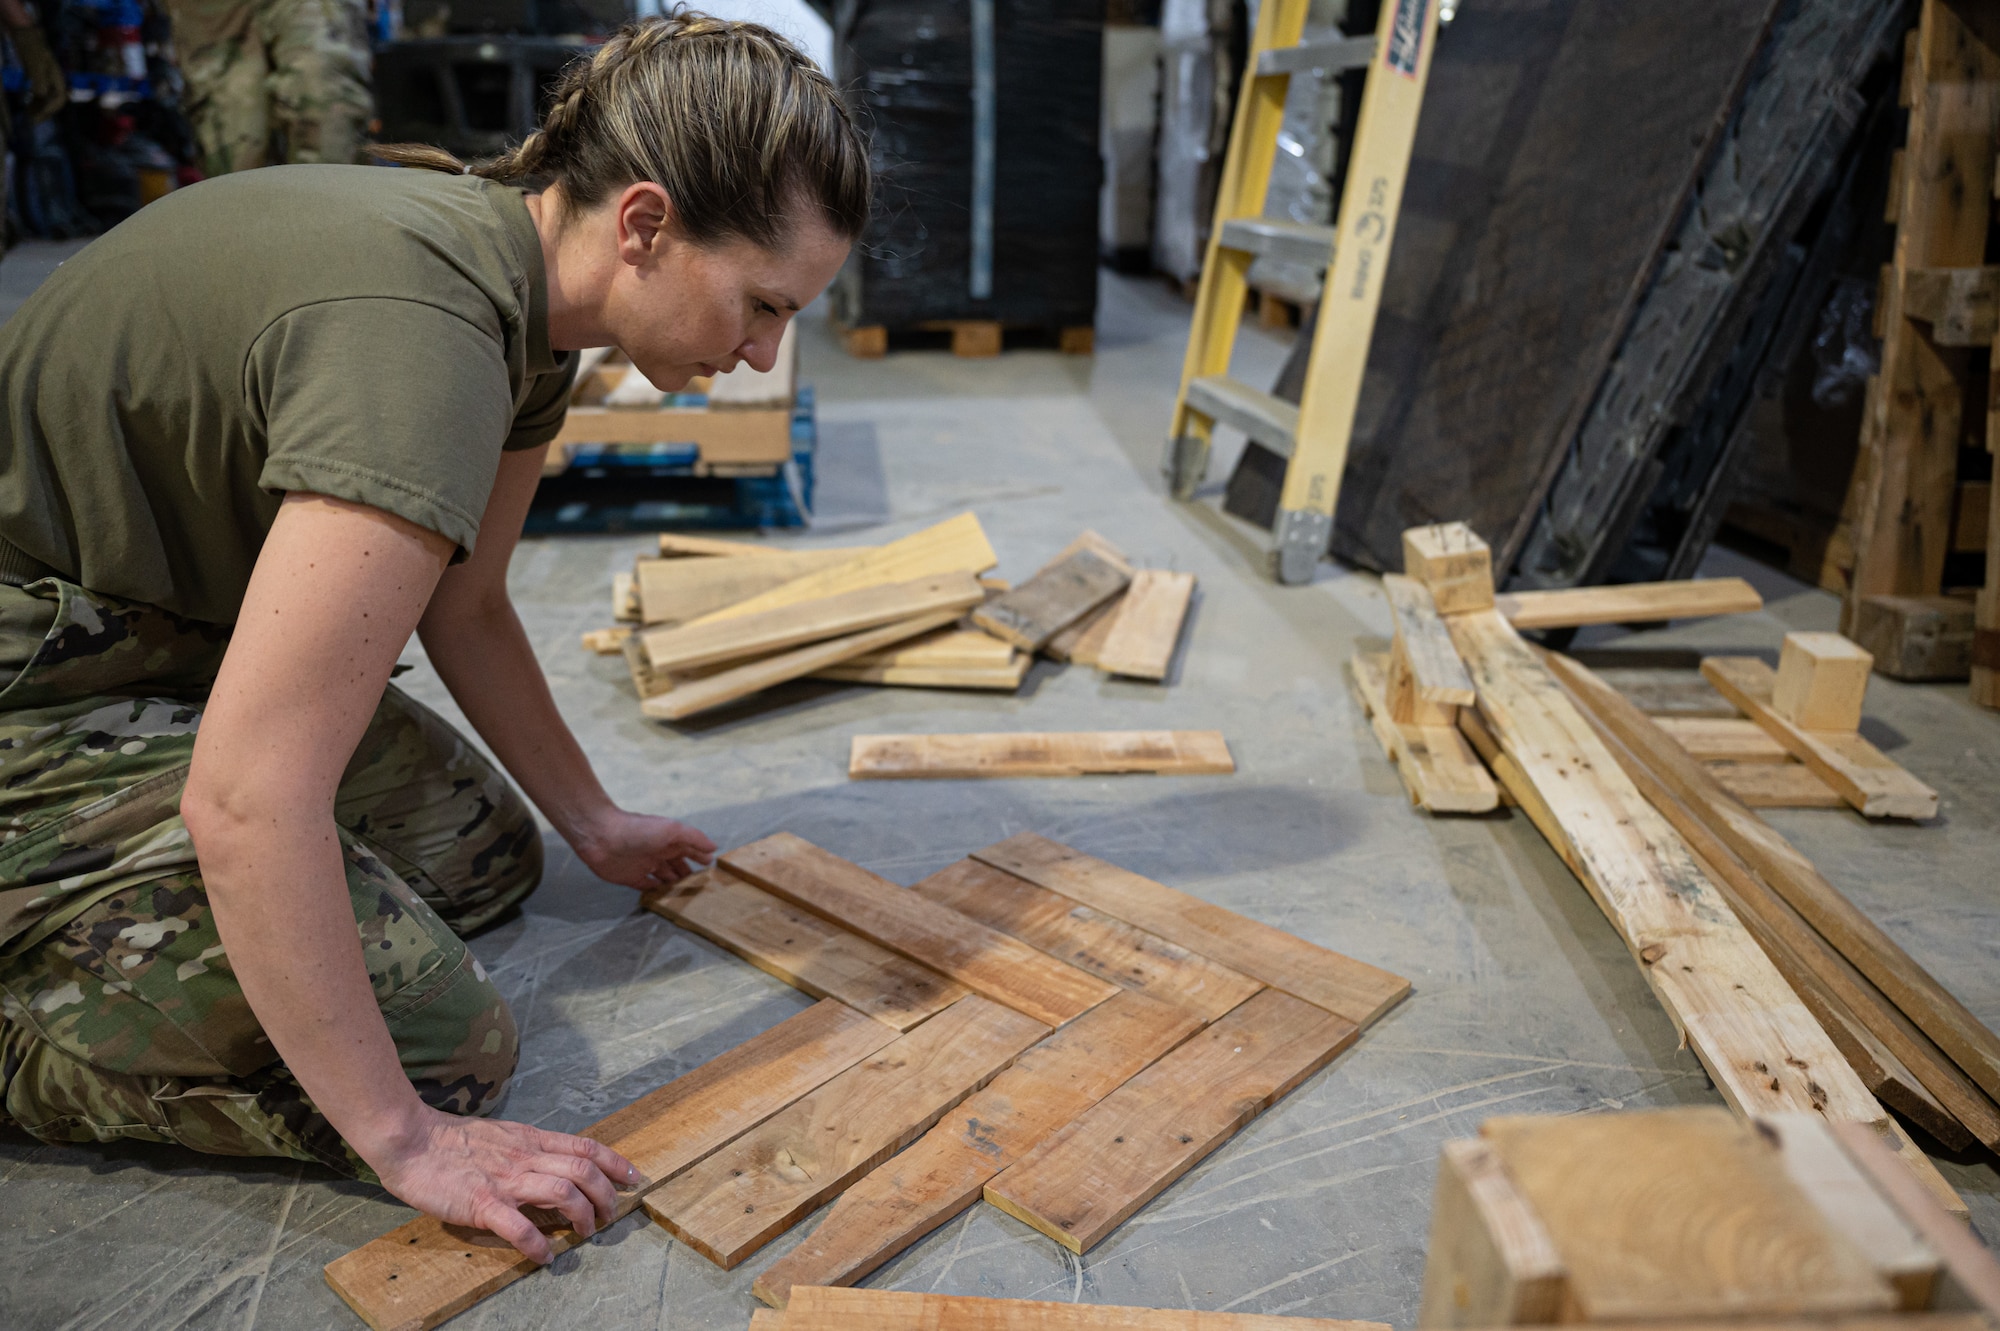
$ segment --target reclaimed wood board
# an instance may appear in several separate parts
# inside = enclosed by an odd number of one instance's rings
[[[1054,635],[1127,587],[1133,576],[1086,548],[973,611],[973,624],[1025,651],[1037,651]]]
[[[649,1214],[679,1240],[729,1270],[792,1224],[918,1136],[1049,1032],[1046,1025],[974,994],[968,996],[795,1101],[649,1194],[643,1202]]]
[[[1429,1331],[1556,1323],[1562,1310],[1564,1272],[1560,1256],[1533,1208],[1511,1183],[1497,1155],[1485,1141],[1455,1138],[1442,1144],[1434,1192],[1417,1324]]]
[[[1101,732],[1015,732],[962,734],[856,735],[852,742],[848,775],[854,779],[963,779],[1017,777],[1062,777],[1134,773],[1169,775],[1212,775],[1233,773],[1236,768],[1220,731],[1105,731]]]
[[[1117,613],[1124,600],[1125,593],[1119,593],[1053,636],[1042,648],[1042,653],[1059,662],[1095,666],[1103,644],[1114,625]]]
[[[615,1214],[627,1215],[647,1192],[720,1146],[861,1062],[898,1038],[892,1028],[827,999],[700,1066],[585,1130],[584,1134],[617,1149],[641,1171],[643,1183],[619,1194]],[[495,1235],[422,1216],[326,1265],[324,1278],[374,1331],[419,1331],[436,1325],[539,1268]],[[570,1228],[545,1231],[558,1254],[584,1241]]]
[[[1159,681],[1166,679],[1196,587],[1194,574],[1143,569],[1133,575],[1093,663],[1109,674]]]
[[[899,583],[883,584],[758,613],[702,624],[652,629],[642,634],[642,643],[652,669],[678,671],[764,655],[944,610],[960,611],[980,602],[985,594],[971,573],[960,571]]]
[[[999,562],[976,516],[969,512],[883,545],[863,550],[847,560],[804,574],[751,598],[724,606],[702,617],[702,622],[756,613],[864,588],[959,571],[985,573]]]
[[[1051,1027],[1060,1026],[1118,991],[1116,987],[895,884],[788,833],[779,833],[721,855],[722,866],[758,885]]]
[[[1499,793],[1487,769],[1457,726],[1395,721],[1387,699],[1389,654],[1357,651],[1349,661],[1354,683],[1372,730],[1387,756],[1394,762],[1413,801],[1433,813],[1482,813],[1498,808]]]
[[[811,678],[848,683],[862,683],[891,687],[1016,691],[1024,680],[1033,660],[1028,654],[1016,652],[1012,663],[1001,666],[919,666],[841,663],[814,672]]]
[[[641,712],[649,717],[662,720],[680,720],[742,699],[784,683],[935,629],[958,618],[958,609],[923,614],[913,618],[797,648],[674,684],[665,691],[642,697]],[[634,642],[628,641],[628,658],[635,654]]]
[[[784,1315],[784,1331],[1389,1331],[1388,1324],[1299,1317],[999,1299],[881,1290],[802,1287]],[[1852,1331],[1887,1331],[1881,1328],[1856,1328]],[[1972,1331],[1962,1326],[1939,1331]]]
[[[1721,762],[1709,764],[1709,770],[1723,788],[1743,804],[1752,808],[1845,808],[1847,801],[1807,766],[1794,761],[1781,764]]]
[[[1644,623],[1752,612],[1762,609],[1762,596],[1742,577],[1611,585],[1509,593],[1496,596],[1495,607],[1519,630],[1583,627],[1598,624]]]
[[[769,551],[733,558],[665,558],[636,560],[635,592],[640,619],[644,624],[685,623],[775,588],[811,572],[852,560],[858,552],[846,549],[796,551]]]
[[[1787,750],[1753,721],[1746,718],[1662,717],[1656,723],[1697,761],[1755,764],[1788,764],[1796,761]]]
[[[1391,718],[1404,722],[1430,721],[1446,725],[1455,725],[1455,708],[1475,702],[1474,692],[1427,586],[1415,579],[1397,574],[1383,574],[1382,584],[1394,621],[1394,648],[1390,670],[1389,704]],[[1409,694],[1407,701],[1400,700],[1398,694]]]

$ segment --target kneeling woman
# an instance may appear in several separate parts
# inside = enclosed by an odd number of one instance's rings
[[[506,591],[506,568],[567,400],[575,348],[615,344],[663,388],[743,362],[769,369],[787,320],[827,285],[867,220],[867,154],[832,87],[793,46],[764,29],[685,13],[629,28],[565,75],[540,133],[472,173],[433,149],[390,150],[415,168],[285,166],[216,179],[153,204],[65,264],[0,332],[0,787],[0,1117],[50,1142],[146,1138],[213,1152],[301,1157],[359,1173],[434,1216],[491,1229],[540,1261],[549,1245],[518,1207],[555,1208],[588,1235],[606,1217],[629,1162],[585,1139],[486,1118],[516,1065],[516,1033],[508,1008],[459,937],[509,910],[538,884],[542,845],[527,805],[463,737],[387,682],[412,631],[486,745],[588,867],[635,889],[677,879],[715,847],[692,827],[614,806],[558,713]]]

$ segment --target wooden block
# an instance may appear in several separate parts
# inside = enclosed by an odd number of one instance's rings
[[[1408,980],[1151,880],[1032,833],[1022,833],[972,854],[979,860],[1141,928],[1366,1027],[1410,993]]]
[[[1000,356],[1002,348],[1002,325],[995,321],[976,321],[951,321],[950,328],[953,355],[962,358],[987,358]]]
[[[1134,773],[1174,775],[1230,774],[1236,770],[1222,734],[1215,731],[1064,732],[1060,733],[1014,732],[937,735],[856,735],[852,742],[848,776],[854,779],[959,779],[1013,777],[1061,777]]]
[[[1792,761],[1782,764],[1723,762],[1708,764],[1710,773],[1725,791],[1749,808],[1845,808],[1847,801],[1805,764]]]
[[[1455,708],[1473,704],[1475,693],[1427,588],[1413,578],[1386,573],[1381,581],[1395,624],[1389,681],[1389,714],[1395,721],[1455,726]]]
[[[1557,1321],[1564,1292],[1564,1270],[1552,1241],[1533,1208],[1514,1187],[1491,1147],[1485,1141],[1460,1139],[1443,1143],[1434,1196],[1427,1253],[1417,1326],[1423,1331],[1547,1324]]]
[[[1890,1145],[1862,1124],[1834,1123],[1829,1128],[1851,1158],[1883,1192],[1939,1259],[1942,1267],[1931,1307],[1940,1311],[1979,1311],[1989,1318],[2000,1317],[2000,1260],[1983,1244],[1962,1218],[1947,1213],[1898,1160]]]
[[[1772,710],[1798,727],[1812,731],[1854,732],[1859,726],[1873,656],[1840,634],[1819,632],[1794,632],[1786,634],[1771,700]]]
[[[1424,583],[1431,591],[1438,613],[1447,615],[1494,606],[1493,579],[1489,546],[1465,523],[1450,523],[1408,529],[1403,534],[1404,574]]]
[[[1579,627],[1596,624],[1640,623],[1754,612],[1762,608],[1762,597],[1744,578],[1723,578],[1616,585],[1513,593],[1495,596],[1494,607],[1519,630]]]
[[[1717,1107],[1610,1114],[1488,1119],[1480,1129],[1514,1186],[1544,1224],[1565,1271],[1563,1321],[1820,1316],[1889,1311],[1897,1305],[1896,1294],[1853,1243],[1828,1223],[1789,1180],[1775,1150],[1756,1130]]]
[[[1759,1130],[1776,1142],[1781,1167],[1792,1183],[1812,1201],[1822,1217],[1868,1258],[1871,1267],[1896,1289],[1900,1311],[1916,1312],[1928,1309],[1941,1266],[1938,1256],[1865,1175],[1823,1121],[1809,1114],[1786,1114],[1757,1119]]]
[[[961,571],[909,581],[864,588],[754,614],[700,624],[652,629],[641,636],[649,662],[654,670],[679,671],[764,655],[941,611],[961,611],[985,599],[972,573]]]
[[[1016,691],[1025,678],[1033,659],[1028,654],[1016,652],[1011,664],[996,667],[978,666],[919,666],[875,665],[851,662],[842,663],[814,672],[811,678],[840,682],[873,684],[878,686]]]
[[[1767,765],[1796,763],[1790,754],[1754,722],[1746,718],[1660,717],[1655,722],[1697,761]]]
[[[885,356],[888,349],[888,334],[885,326],[875,325],[850,328],[835,325],[835,331],[847,353],[854,358],[873,359]]]
[[[612,618],[621,623],[637,622],[640,617],[634,574],[620,571],[612,574]]]
[[[618,1195],[616,1215],[628,1215],[647,1191],[894,1041],[895,1031],[836,1002],[824,1000],[673,1081],[586,1130],[585,1134],[618,1150],[641,1171],[644,1182]],[[374,1331],[425,1331],[539,1268],[490,1233],[449,1225],[424,1215],[326,1265],[326,1281]],[[565,1226],[546,1231],[558,1254],[584,1241]]]
[[[1126,587],[1131,577],[1092,552],[1085,549],[977,609],[972,616],[973,624],[1025,651],[1038,651],[1053,635]]]
[[[1166,679],[1197,582],[1193,574],[1144,569],[1133,576],[1101,647],[1097,648],[1095,664],[1106,673],[1158,681]]]
[[[603,655],[621,655],[626,641],[631,635],[631,629],[623,627],[587,631],[580,636],[584,650]]]
[[[1098,977],[1196,1012],[1205,1022],[1219,1018],[1263,987],[1262,983],[1137,927],[1105,915],[1026,880],[968,858],[924,878],[911,891],[1027,943]]]
[[[1140,1208],[1234,1135],[1242,1126],[1326,1064],[1359,1036],[1358,1025],[1279,991],[1267,988],[1136,1076],[993,1179],[985,1188],[986,1199],[1077,1253],[1087,1252]]]
[[[990,1084],[957,1107],[913,1145],[846,1189],[814,1232],[754,1282],[753,1294],[776,1307],[786,1307],[793,1286],[849,1286],[978,1201],[986,1183],[1046,1138],[1198,1030],[1204,1021],[1197,1012],[1133,992],[1118,993],[1027,1051]]]
[[[664,557],[637,561],[637,592],[644,624],[686,623],[789,582],[811,572],[852,560],[857,552],[846,549],[812,551],[769,551],[729,558]]]
[[[1455,725],[1394,721],[1386,694],[1390,655],[1357,651],[1349,662],[1355,685],[1377,740],[1396,766],[1413,801],[1433,813],[1483,813],[1498,807],[1498,792],[1484,765]]]
[[[642,700],[641,712],[656,719],[677,720],[733,702],[793,679],[802,678],[824,668],[913,637],[954,621],[960,612],[947,610],[820,642],[740,665],[673,687],[671,691]]]
[[[969,992],[955,982],[766,893],[717,866],[645,895],[646,907],[725,948],[780,979],[816,997],[836,999],[902,1032],[914,1028]]]
[[[786,1311],[785,1326],[793,1331],[1389,1331],[1387,1324],[1314,1318],[999,1299],[883,1290],[865,1290],[800,1286]],[[1962,1326],[1939,1331],[1972,1331]]]
[[[851,559],[815,570],[742,601],[719,608],[702,617],[702,622],[761,612],[859,589],[960,571],[983,574],[999,562],[975,515],[969,512],[897,540],[857,553]]]
[[[791,834],[779,833],[722,855],[721,864],[754,883],[1049,1026],[1060,1026],[1116,992],[1115,987],[892,883]]]
[[[1857,644],[1874,656],[1875,670],[1892,678],[1913,681],[1967,679],[1970,674],[1975,611],[1973,603],[1952,597],[1883,596],[1863,596],[1858,603],[1854,637]]]
[[[1005,1068],[1019,1054],[1049,1032],[1045,1024],[971,994],[817,1088],[651,1193],[644,1201],[649,1215],[678,1239],[726,1269],[731,1269],[809,1212],[924,1132],[949,1110]]]
[[[1713,657],[1702,659],[1702,672],[1718,690],[1866,816],[1925,819],[1937,816],[1938,794],[1892,761],[1856,733],[1809,731],[1780,716],[1772,705],[1775,675],[1760,659],[1749,657]]]

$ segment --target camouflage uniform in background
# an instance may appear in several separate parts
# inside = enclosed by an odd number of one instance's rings
[[[357,162],[372,113],[366,0],[169,0],[175,47],[188,94],[185,109],[201,148],[205,174],[216,175],[279,163]]]
[[[24,588],[0,586],[0,661],[28,663],[0,694],[0,1117],[49,1142],[143,1138],[214,1153],[289,1156],[371,1178],[284,1066],[247,1005],[216,932],[192,846],[178,807],[203,706],[228,638],[225,630],[47,578]],[[504,777],[441,718],[389,687],[341,782],[334,810],[350,898],[376,999],[413,1085],[429,1105],[459,1114],[488,1112],[516,1066],[517,1034],[506,1004],[459,936],[505,913],[537,886],[543,848],[531,813]]]

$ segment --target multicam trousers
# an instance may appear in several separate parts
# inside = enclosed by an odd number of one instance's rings
[[[209,912],[201,872],[177,808],[208,687],[227,641],[224,631],[48,578],[25,589],[0,586],[0,656],[29,662],[0,694],[0,1117],[47,1141],[152,1139],[214,1153],[289,1156],[368,1176],[283,1064],[245,1001]],[[411,1081],[425,1102],[453,1113],[482,1113],[493,1107],[516,1064],[517,1034],[507,1006],[459,936],[508,911],[538,884],[542,842],[526,805],[501,774],[438,716],[390,686],[344,775],[333,812],[346,862],[347,888],[378,1004]]]
[[[278,163],[357,162],[373,111],[370,84],[372,62],[365,0],[168,0],[180,66],[188,91],[186,110],[202,152],[204,171],[211,176]]]

